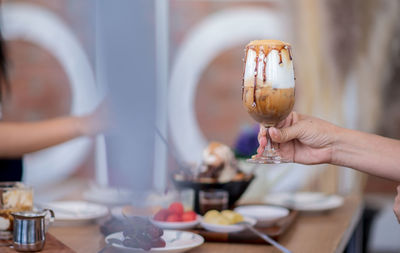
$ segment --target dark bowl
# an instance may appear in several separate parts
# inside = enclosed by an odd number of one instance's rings
[[[243,180],[233,181],[228,182],[224,183],[204,183],[196,181],[191,181],[177,180],[172,178],[173,183],[179,190],[186,189],[194,189],[194,211],[200,214],[199,201],[199,190],[207,190],[222,189],[228,191],[229,195],[229,207],[232,208],[237,200],[238,200],[246,190],[252,181],[256,177],[253,175],[247,175]]]

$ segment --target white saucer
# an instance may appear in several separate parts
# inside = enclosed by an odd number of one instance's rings
[[[262,205],[247,205],[245,206],[240,206],[234,209],[235,212],[239,213],[243,216],[245,216],[253,218],[257,220],[256,226],[261,227],[268,227],[273,225],[280,219],[289,215],[289,211],[287,208],[274,206]]]
[[[125,247],[125,246],[113,243],[112,246],[118,248],[118,252],[143,253],[143,252],[152,253],[158,252],[169,253],[177,253],[189,251],[189,250],[199,246],[204,243],[204,238],[197,234],[189,232],[184,231],[168,230],[164,230],[164,233],[162,237],[165,241],[167,245],[163,248],[153,248],[149,251],[145,251],[141,249],[135,248]],[[123,232],[119,232],[108,235],[105,239],[106,243],[111,239],[124,240]]]
[[[202,219],[201,222],[202,227],[210,231],[222,233],[230,233],[239,232],[245,229],[247,228],[243,225],[235,225],[237,224],[229,225],[220,225],[208,223],[204,222],[204,219]],[[256,220],[252,218],[248,217],[244,217],[244,221],[248,222],[251,226],[254,226],[256,224]]]
[[[199,224],[201,220],[201,216],[197,215],[197,219],[193,221],[181,222],[171,222],[157,221],[155,220],[151,217],[149,220],[155,225],[161,228],[166,229],[176,229],[180,230],[185,229],[189,229],[194,227]]]
[[[89,223],[94,221],[100,218],[107,216],[109,212],[107,207],[97,204],[87,202],[83,201],[57,201],[44,204],[42,206],[53,210],[55,214],[55,225],[68,225],[72,224],[77,225],[81,225]]]
[[[114,188],[112,187],[106,187],[94,185],[90,185],[92,186],[86,191],[83,194],[84,199],[91,202],[102,204],[109,206],[114,206],[119,205],[130,204],[133,198],[133,193],[127,190]]]
[[[280,193],[270,194],[265,197],[264,201],[269,204],[277,205],[286,207],[301,211],[321,211],[330,210],[341,206],[344,201],[342,196],[336,195],[326,195],[322,193],[316,192],[300,192],[296,193]]]

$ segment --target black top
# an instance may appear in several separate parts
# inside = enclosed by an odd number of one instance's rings
[[[22,161],[21,157],[16,159],[0,159],[0,182],[9,181],[21,181],[22,179]]]

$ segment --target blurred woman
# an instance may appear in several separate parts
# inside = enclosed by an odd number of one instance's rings
[[[27,153],[33,152],[82,136],[89,136],[96,135],[100,131],[103,124],[100,118],[100,108],[95,113],[85,116],[68,116],[35,122],[4,122],[0,120],[0,181],[21,181],[23,171],[22,164],[22,156]],[[0,104],[12,90],[8,81],[7,68],[7,62],[4,41],[0,34]]]

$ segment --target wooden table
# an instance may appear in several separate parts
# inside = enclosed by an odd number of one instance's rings
[[[345,197],[344,205],[334,210],[316,214],[312,214],[300,213],[297,219],[283,236],[278,241],[294,253],[305,253],[322,252],[326,253],[333,252],[342,252],[347,244],[360,218],[363,205],[362,200],[362,196],[356,195]],[[80,227],[53,227],[48,231],[61,241],[77,252],[88,253],[97,252],[104,247],[104,238],[100,232],[97,224]],[[265,245],[234,244],[222,243],[206,243],[199,247],[189,252],[192,253],[214,252],[223,253],[241,253],[250,252],[254,253],[261,252],[280,252],[271,246]]]

